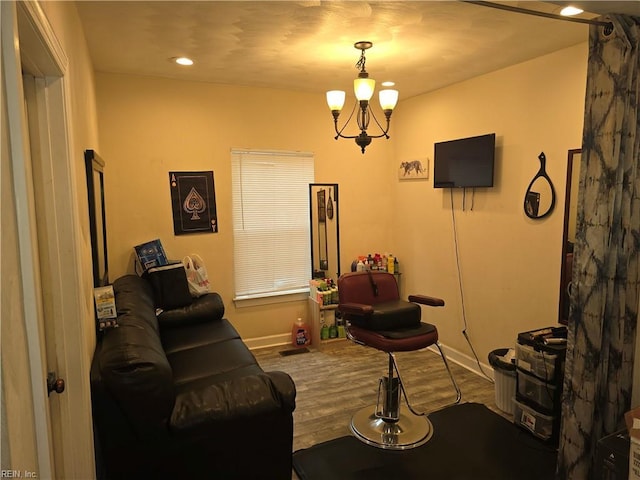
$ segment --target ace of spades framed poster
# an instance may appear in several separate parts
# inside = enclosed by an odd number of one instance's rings
[[[198,233],[214,233],[218,232],[214,182],[213,171],[201,171],[199,172],[169,172],[174,230],[175,235]]]

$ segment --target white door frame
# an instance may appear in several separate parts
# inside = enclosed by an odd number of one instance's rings
[[[17,210],[25,320],[29,351],[40,478],[81,478],[94,471],[89,382],[90,353],[87,347],[86,320],[92,317],[92,294],[83,277],[79,207],[73,157],[71,150],[70,107],[67,80],[68,59],[38,2],[2,2],[2,25],[4,65],[7,85],[7,108],[9,115],[9,133]],[[48,398],[45,377],[47,371],[54,369],[67,383],[65,394]],[[35,107],[27,125],[22,78],[23,68],[36,77],[29,96],[30,110]],[[46,215],[37,215],[35,209],[34,180],[42,204],[47,206]],[[32,133],[30,153],[29,129]],[[82,150],[76,157],[82,158]]]

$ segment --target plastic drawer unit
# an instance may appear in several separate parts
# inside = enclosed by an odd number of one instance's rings
[[[514,399],[514,423],[519,426],[529,431],[537,437],[543,440],[550,440],[554,434],[554,425],[555,417],[543,414],[528,406],[521,403]]]
[[[556,406],[556,385],[542,381],[518,369],[517,388],[518,398],[531,402],[552,413]]]
[[[555,380],[557,359],[558,355],[543,351],[539,351],[530,346],[517,343],[515,347],[516,364],[519,369],[531,374],[544,381],[550,382]]]

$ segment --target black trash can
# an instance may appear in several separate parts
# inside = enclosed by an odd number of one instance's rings
[[[488,358],[490,364],[494,370],[495,392],[495,398],[496,406],[502,411],[510,415],[514,415],[514,406],[513,402],[516,392],[516,367],[515,363],[506,361],[504,357],[510,350],[507,348],[493,350],[489,353]]]

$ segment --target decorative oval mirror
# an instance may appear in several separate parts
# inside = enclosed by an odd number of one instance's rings
[[[316,278],[332,278],[336,281],[340,274],[339,236],[338,193],[338,184],[309,184],[309,191],[312,276]]]
[[[524,212],[529,218],[536,219],[544,218],[552,212],[555,206],[556,198],[554,186],[546,171],[546,157],[543,151],[538,157],[540,164],[540,168],[530,183],[527,189],[524,200]]]

